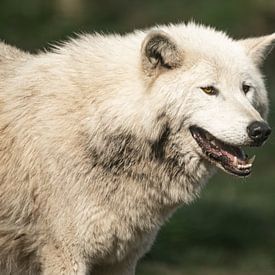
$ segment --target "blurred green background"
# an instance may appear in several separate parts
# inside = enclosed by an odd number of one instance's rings
[[[190,205],[182,207],[162,229],[152,250],[140,263],[137,270],[138,275],[164,275],[195,274],[200,275],[247,274],[275,274],[275,143],[273,130],[273,134],[264,148],[250,151],[257,151],[257,158],[253,175],[247,179],[238,179],[220,172],[212,179],[203,191],[200,199]],[[123,0],[0,0],[0,38],[9,43],[34,52],[49,47],[49,43],[62,40],[76,32],[92,32],[96,31],[125,33],[137,28],[148,27],[155,24],[188,21],[192,19],[198,22],[212,25],[227,32],[235,38],[265,34],[275,32],[275,0],[236,0],[226,1],[210,0],[206,1],[192,0],[154,0],[150,1],[140,0],[127,1]],[[271,100],[269,121],[275,130],[275,90],[275,50],[267,59],[263,69],[267,79],[267,85]]]

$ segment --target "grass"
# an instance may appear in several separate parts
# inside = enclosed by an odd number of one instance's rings
[[[159,263],[149,263],[151,264],[144,263],[139,269],[137,274],[142,275],[203,275],[259,275],[273,275],[275,271],[273,268],[266,270],[262,270],[256,269],[252,270],[243,268],[244,269],[238,269],[230,267],[223,268],[219,267],[216,268],[212,267],[192,267],[194,268],[186,267],[188,268],[176,266],[163,264]]]

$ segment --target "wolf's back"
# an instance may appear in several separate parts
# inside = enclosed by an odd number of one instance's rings
[[[30,54],[27,53],[15,47],[9,45],[3,42],[0,42],[0,78],[4,78],[15,70],[20,62],[24,61]]]
[[[21,58],[26,55],[26,53],[22,51],[15,47],[9,45],[3,42],[0,42],[0,62],[4,62],[16,60],[16,59]]]

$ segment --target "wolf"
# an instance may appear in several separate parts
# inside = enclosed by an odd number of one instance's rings
[[[275,33],[259,37],[235,40],[223,32],[195,23],[174,25],[162,25],[124,35],[84,34],[61,44],[48,51],[32,54],[1,42],[0,48],[0,273],[4,275],[13,274],[40,274],[47,275],[74,274],[129,275],[134,274],[137,261],[150,249],[159,229],[178,207],[194,200],[199,194],[202,187],[217,168],[243,178],[251,173],[254,157],[248,157],[243,148],[247,146],[261,146],[272,132],[266,120],[268,109],[268,98],[260,68],[275,39]]]

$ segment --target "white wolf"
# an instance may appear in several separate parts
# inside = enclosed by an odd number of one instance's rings
[[[160,227],[177,207],[194,199],[198,194],[201,186],[212,173],[216,166],[234,175],[245,176],[251,172],[253,158],[248,158],[241,147],[261,145],[267,138],[271,131],[266,121],[268,100],[259,67],[275,39],[275,34],[243,40],[233,40],[223,33],[210,28],[191,23],[156,27],[126,35],[84,35],[61,46],[50,52],[33,55],[4,44],[0,44],[0,274],[108,274],[119,275],[134,274],[136,262],[150,247]]]

